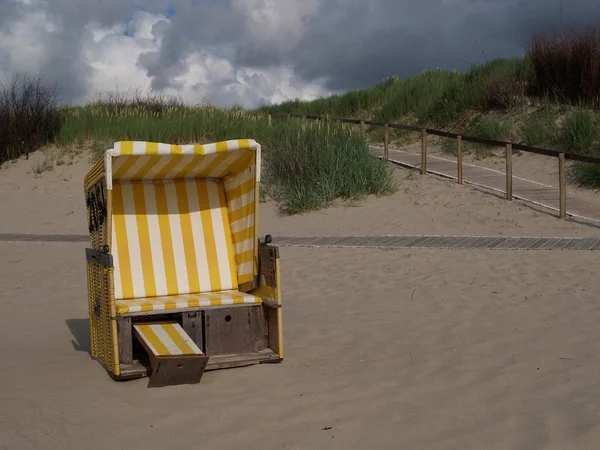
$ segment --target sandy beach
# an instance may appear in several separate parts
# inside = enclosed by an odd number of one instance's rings
[[[433,176],[421,177],[417,172],[399,168],[394,169],[400,188],[393,196],[372,198],[349,205],[342,203],[325,210],[300,215],[280,217],[276,205],[270,202],[262,204],[259,222],[261,233],[269,233],[275,236],[427,234],[468,235],[554,236],[600,236],[600,227],[569,220],[557,220],[555,212],[514,201],[509,203],[496,194],[466,185],[460,186],[453,182]],[[0,168],[0,209],[12,213],[3,215],[0,225],[0,233],[44,233],[87,234],[87,228],[83,187],[83,178],[91,166],[88,156],[77,156],[50,170],[36,175],[33,170],[49,158],[53,160],[59,158],[55,153],[49,156],[37,151],[27,160],[22,159]]]
[[[0,449],[259,449],[596,449],[600,440],[599,382],[600,358],[597,252],[578,251],[397,250],[281,248],[285,358],[283,363],[207,372],[199,385],[146,389],[147,379],[119,383],[112,381],[98,363],[90,359],[84,244],[0,243],[0,353]],[[600,236],[599,228],[557,219],[551,214],[431,176],[425,178],[397,168],[401,189],[390,198],[370,198],[357,207],[338,206],[325,211],[292,217],[279,217],[273,204],[263,203],[260,220],[261,232],[284,236],[309,235],[450,234],[537,236]],[[89,164],[85,156],[34,178],[30,161],[20,160],[0,170],[0,233],[87,233],[82,181]]]

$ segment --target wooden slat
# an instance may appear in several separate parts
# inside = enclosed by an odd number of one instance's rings
[[[512,163],[512,144],[506,144],[506,151],[505,149],[506,155],[505,154],[506,162],[506,199],[511,202],[513,198],[513,186]]]
[[[533,250],[541,248],[541,246],[545,244],[550,238],[540,238],[540,239],[530,246],[529,249]]]
[[[90,242],[90,235],[52,234],[33,234],[11,233],[0,233],[0,242],[58,242],[69,243]]]
[[[463,166],[462,149],[463,147],[462,142],[462,138],[461,136],[457,136],[457,180],[458,184],[463,184]]]
[[[466,248],[473,249],[479,248],[483,245],[481,244],[484,243],[490,238],[486,237],[480,237],[470,242],[466,245]]]
[[[263,350],[267,345],[266,319],[263,307],[248,306],[244,308],[230,308],[218,310],[212,309],[206,310],[204,314],[205,349],[208,356],[228,354],[250,353]]]
[[[550,239],[539,247],[539,249],[546,250],[548,250],[552,248],[557,243],[557,239],[555,238],[550,238]]]
[[[211,370],[236,367],[240,367],[262,363],[277,362],[281,360],[278,354],[269,349],[266,349],[259,353],[252,353],[229,355],[216,355],[211,357],[207,365],[206,370]]]
[[[387,123],[384,128],[384,157],[387,161],[388,158],[389,140],[389,129]]]
[[[526,236],[522,237],[508,236],[458,236],[432,235],[420,236],[388,235],[386,236],[321,236],[296,238],[286,237],[273,237],[273,244],[280,246],[295,246],[353,248],[434,248],[461,249],[530,250],[542,249],[547,250],[590,250],[594,247],[600,251],[600,238],[577,238],[569,237],[555,238]]]
[[[119,362],[121,364],[132,364],[133,360],[133,339],[132,330],[131,317],[118,316],[117,319],[117,331]]]
[[[491,249],[493,249],[499,246],[505,241],[509,238],[506,237],[498,237],[500,238],[493,239],[490,243],[486,248]]]
[[[566,204],[567,200],[566,187],[566,179],[565,156],[563,152],[559,156],[559,205],[559,218],[566,218]]]
[[[515,248],[522,249],[528,249],[540,239],[539,237],[532,237],[534,238],[529,238],[520,242],[518,246]]]
[[[427,167],[428,163],[427,148],[427,131],[425,128],[421,130],[421,169],[422,175],[426,175],[428,171]]]
[[[552,248],[552,250],[560,250],[566,247],[573,239],[571,238],[563,238],[559,240],[558,241]]]
[[[577,239],[573,239],[570,244],[569,244],[564,248],[562,249],[575,250],[587,250],[594,244],[597,239],[598,238],[579,238]]]
[[[181,314],[182,322],[182,327],[185,332],[202,351],[204,349],[203,336],[203,326],[202,311],[193,311]]]

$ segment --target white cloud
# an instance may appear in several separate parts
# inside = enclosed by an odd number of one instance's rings
[[[86,76],[81,78],[83,88],[69,100],[73,103],[80,104],[97,98],[100,94],[108,92],[130,92],[135,89],[150,90],[153,80],[147,71],[148,63],[160,65],[161,47],[166,32],[178,32],[166,14],[139,10],[132,15],[128,22],[104,24],[94,21],[83,23],[75,33],[80,39],[69,52],[77,51],[69,58],[77,58],[87,71]],[[167,74],[169,85],[164,92],[178,94],[188,105],[207,101],[226,106],[240,104],[249,107],[296,98],[311,99],[328,93],[323,87],[323,80],[307,83],[297,83],[291,67],[277,66],[266,68],[236,66],[231,60],[236,51],[229,43],[219,46],[201,46],[185,53],[184,59],[176,68],[161,67],[161,74]],[[42,0],[32,0],[36,5],[23,6],[22,10],[0,34],[0,61],[7,61],[2,66],[11,70],[2,75],[18,73],[36,74],[51,66],[53,53],[60,51],[62,28],[61,18],[50,13],[49,4]],[[279,2],[252,0],[245,2],[237,1],[234,6],[249,15],[251,25],[247,42],[263,45],[285,28],[299,38],[303,31],[302,18],[315,13],[318,1],[310,0],[301,6],[293,6],[299,2],[291,1]],[[287,8],[289,20],[280,22],[276,19],[282,7]],[[49,53],[49,45],[57,46]],[[267,22],[279,24],[267,26]]]
[[[248,67],[235,67],[227,55],[227,49],[212,48],[214,49],[199,49],[186,55],[183,73],[174,73],[170,78],[171,86],[163,91],[169,93],[178,94],[187,104],[195,104],[207,101],[226,106],[240,104],[250,107],[256,107],[263,103],[281,102],[291,98],[311,99],[328,93],[322,86],[323,80],[298,86],[294,81],[292,68],[276,67],[267,70]],[[136,88],[149,89],[152,81],[143,67],[137,62],[143,54],[146,60],[158,57],[163,35],[155,30],[171,26],[171,21],[163,15],[139,11],[132,15],[131,23],[104,29],[94,22],[86,26],[87,39],[83,42],[82,55],[89,66],[94,69],[90,82],[90,91],[87,95],[97,96],[100,92],[113,91],[118,88],[120,92]],[[127,28],[128,35],[123,34]]]
[[[320,6],[320,0],[234,0],[232,4],[233,8],[241,13],[246,19],[246,31],[244,40],[239,43],[241,49],[259,49],[263,52],[269,53],[276,52],[284,54],[294,48],[306,32],[307,22],[312,18],[317,16]]]
[[[20,70],[28,72],[38,72],[39,68],[47,64],[49,55],[47,51],[47,45],[56,39],[60,33],[62,28],[60,20],[42,9],[36,10],[32,8],[29,12],[20,16],[18,20],[8,23],[4,29],[0,29],[0,55],[9,61],[11,66],[15,66]]]

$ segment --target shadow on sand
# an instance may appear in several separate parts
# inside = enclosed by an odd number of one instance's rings
[[[89,323],[89,319],[85,318],[83,319],[67,319],[65,322],[71,333],[73,338],[71,342],[75,350],[90,353],[90,342]]]

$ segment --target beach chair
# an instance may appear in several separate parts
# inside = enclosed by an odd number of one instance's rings
[[[261,243],[258,234],[258,199],[261,165],[261,146],[252,139],[226,141],[203,145],[178,145],[132,141],[117,142],[87,174],[84,182],[91,247],[86,250],[91,356],[103,365],[114,379],[122,380],[149,376],[149,387],[198,383],[206,370],[282,361],[282,323],[278,249],[270,245],[271,239],[268,234]]]

